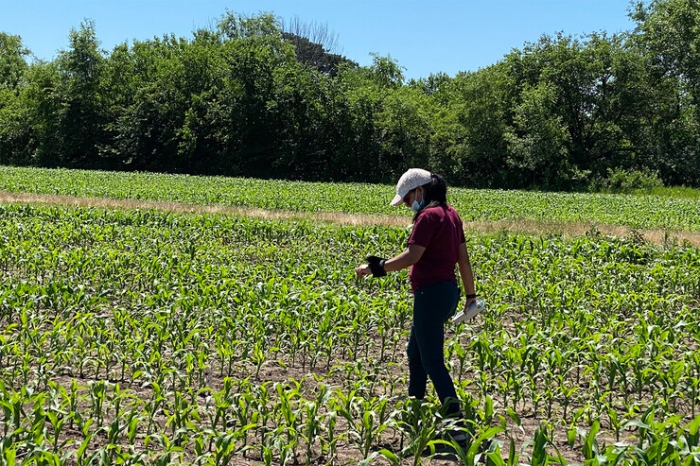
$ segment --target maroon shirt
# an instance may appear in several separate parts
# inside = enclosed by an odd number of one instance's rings
[[[447,280],[457,283],[455,271],[455,266],[458,262],[460,245],[465,242],[462,222],[457,212],[450,206],[437,206],[424,209],[417,218],[407,244],[415,244],[426,248],[419,261],[411,266],[409,274],[410,282],[413,292],[420,287]]]

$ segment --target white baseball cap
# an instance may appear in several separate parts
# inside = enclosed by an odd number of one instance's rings
[[[396,195],[392,200],[390,204],[393,206],[397,206],[401,205],[406,194],[417,187],[425,185],[431,182],[431,172],[418,168],[411,168],[401,176],[396,186]]]

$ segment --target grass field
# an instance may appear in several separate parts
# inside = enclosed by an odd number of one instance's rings
[[[684,241],[651,242],[633,228],[649,228],[690,233],[698,231],[698,202],[668,198],[467,191],[454,190],[455,205],[472,221],[511,220],[526,211],[532,221],[585,223],[586,235],[468,231],[468,239],[479,292],[487,301],[488,310],[473,323],[448,326],[446,352],[473,438],[471,448],[446,457],[423,454],[446,427],[436,414],[436,400],[430,397],[420,409],[406,395],[405,347],[410,326],[411,303],[404,271],[379,280],[355,280],[354,269],[368,253],[388,256],[401,250],[408,234],[409,214],[398,213],[399,222],[386,222],[392,187],[321,184],[0,168],[0,191],[90,198],[78,206],[14,202],[0,203],[0,447],[2,464],[422,464],[699,464],[700,409],[700,249]],[[94,198],[199,204],[203,212],[99,205]],[[293,211],[307,216],[270,219],[204,210],[211,205]],[[353,224],[312,217],[321,212],[371,216],[384,224]],[[630,226],[630,233],[619,238],[601,233],[604,225]]]

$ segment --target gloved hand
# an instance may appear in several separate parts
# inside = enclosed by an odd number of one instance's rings
[[[372,255],[367,257],[368,266],[372,272],[373,277],[382,277],[387,275],[386,269],[385,271],[384,266],[387,259]]]

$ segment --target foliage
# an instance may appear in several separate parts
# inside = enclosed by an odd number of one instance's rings
[[[312,41],[305,37],[289,32],[284,32],[282,36],[284,40],[291,42],[294,46],[297,60],[315,68],[323,74],[337,75],[339,69],[342,65],[359,66],[356,62],[349,60],[341,55],[330,53],[320,44]]]
[[[690,179],[697,176],[700,160],[698,156],[699,147],[698,129],[700,125],[700,114],[697,107],[700,102],[699,44],[697,31],[700,24],[700,7],[697,2],[690,0],[653,0],[645,4],[638,2],[631,16],[637,23],[637,34],[633,37],[632,46],[643,51],[644,63],[648,71],[647,84],[657,90],[651,96],[650,104],[654,104],[654,124],[650,126],[650,152],[660,159],[659,170],[665,184],[696,186]]]
[[[19,36],[15,36],[0,32],[0,163],[7,164],[22,162],[30,144],[30,131],[25,122],[28,108],[22,102],[22,91],[25,85],[24,81],[28,68],[25,58],[30,52],[25,49]]]
[[[366,253],[396,250],[407,238],[407,229],[245,219],[223,215],[0,204],[0,324],[0,404],[3,462],[43,463],[108,464],[120,463],[255,464],[333,464],[381,462],[380,456],[394,464],[420,464],[423,448],[439,449],[443,430],[435,400],[404,400],[403,344],[410,329],[410,306],[403,272],[378,280],[355,280],[353,267]],[[700,255],[697,248],[675,244],[654,246],[638,236],[615,238],[592,233],[583,237],[496,235],[468,235],[480,292],[490,305],[477,323],[449,328],[446,355],[455,379],[472,440],[462,455],[469,465],[489,457],[490,464],[565,464],[617,458],[617,464],[691,464],[698,451],[698,410],[700,406],[697,303],[700,298]],[[541,420],[536,430],[524,427],[523,419]]]
[[[513,50],[493,66],[451,77],[439,72],[424,79],[405,82],[402,66],[389,56],[374,56],[372,65],[361,67],[344,57],[329,52],[322,43],[283,28],[280,20],[267,12],[251,17],[227,12],[213,28],[196,30],[190,38],[169,36],[119,45],[109,52],[100,50],[95,25],[88,20],[70,33],[68,46],[53,62],[27,61],[28,53],[17,36],[0,34],[0,163],[18,165],[294,179],[312,181],[391,182],[410,166],[422,166],[444,174],[457,186],[489,188],[531,188],[574,191],[605,184],[609,173],[655,171],[663,184],[697,187],[700,176],[700,122],[697,30],[700,18],[697,2],[686,0],[657,0],[637,5],[630,11],[636,30],[618,34],[594,33],[576,38],[560,33]]]
[[[608,175],[607,179],[594,184],[590,187],[595,191],[604,191],[616,193],[626,193],[639,192],[652,193],[655,189],[663,187],[663,183],[659,178],[657,173],[646,170],[633,171],[617,170],[608,169]]]
[[[133,200],[147,204],[149,200],[166,204],[179,201],[184,209],[189,209],[191,204],[216,208],[234,207],[245,209],[280,210],[294,212],[342,213],[375,215],[386,214],[393,215],[410,223],[409,210],[389,206],[388,201],[395,195],[394,186],[359,183],[338,184],[317,182],[313,183],[242,178],[204,177],[147,173],[135,173],[0,167],[0,190],[8,192],[46,194],[111,199]],[[554,227],[570,222],[588,224],[620,225],[640,229],[656,229],[671,232],[679,230],[700,231],[698,196],[687,195],[674,198],[671,194],[625,196],[612,194],[527,192],[523,191],[477,190],[450,187],[448,193],[449,202],[456,207],[464,221],[486,222],[528,220],[544,223]]]

